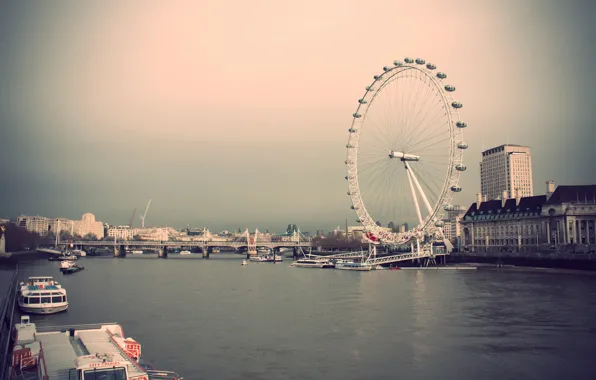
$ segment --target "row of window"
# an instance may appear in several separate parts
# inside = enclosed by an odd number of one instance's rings
[[[57,303],[61,303],[66,302],[67,298],[63,295],[61,296],[41,296],[43,297],[35,296],[25,296],[21,297],[21,303],[24,304],[40,304]]]

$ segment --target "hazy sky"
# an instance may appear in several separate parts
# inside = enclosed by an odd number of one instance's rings
[[[541,193],[548,178],[559,184],[596,184],[595,80],[596,1],[479,1],[357,1],[341,0],[261,1],[16,1],[2,1],[0,12],[0,217],[36,214],[53,217],[79,218],[83,212],[92,212],[103,222],[127,224],[135,207],[143,210],[149,198],[153,198],[146,225],[198,226],[282,230],[291,222],[306,230],[327,229],[355,221],[345,179],[345,146],[353,113],[365,88],[384,65],[407,56],[424,58],[448,74],[469,126],[465,136],[470,148],[464,157],[469,169],[462,177],[463,191],[456,202],[468,205],[480,188],[478,164],[481,150],[508,142],[532,147],[535,193]]]

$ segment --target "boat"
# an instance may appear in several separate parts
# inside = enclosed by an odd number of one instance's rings
[[[86,252],[84,250],[74,249],[76,250],[72,250],[72,254],[76,256],[84,257],[87,256]]]
[[[334,264],[328,260],[324,259],[312,259],[304,258],[296,261],[291,264],[291,266],[297,267],[308,268],[334,268],[336,264]]]
[[[240,265],[245,266],[248,264],[248,261],[244,259],[242,260],[242,264]]]
[[[74,261],[68,261],[70,260],[66,261],[62,261],[61,263],[60,270],[61,270],[63,274],[71,274],[80,271],[84,269],[84,267],[76,264]]]
[[[263,257],[265,257],[265,262],[281,262],[283,261],[283,257],[279,255],[275,254],[271,255],[267,255]]]
[[[131,253],[129,254],[136,255],[142,255],[143,253],[143,251],[141,250],[133,250],[129,251]]]
[[[265,256],[253,256],[249,258],[249,261],[254,262],[266,262],[267,260]]]
[[[190,255],[191,253],[191,251],[185,250],[182,251],[181,250],[179,254],[182,255]]]
[[[48,257],[48,261],[55,261],[74,260],[78,260],[78,257],[75,255],[70,254],[70,252],[63,252],[61,255],[53,256],[49,258]]]
[[[30,277],[26,283],[21,282],[20,285],[18,301],[20,309],[25,313],[38,314],[52,314],[64,311],[68,308],[68,303],[66,290],[56,281],[52,277],[47,276],[43,277]]]
[[[340,261],[338,260],[335,265],[336,270],[337,269],[345,270],[360,271],[369,271],[373,269],[373,265],[369,263],[365,262],[360,262]]]
[[[28,315],[23,315],[14,328],[15,343],[12,355],[12,378],[38,380],[78,379],[82,380],[93,379],[141,380],[158,379],[178,380],[183,379],[175,372],[158,370],[141,356],[141,345],[134,339],[125,337],[122,326],[116,323],[104,323],[88,325],[82,325],[39,327],[32,323]]]

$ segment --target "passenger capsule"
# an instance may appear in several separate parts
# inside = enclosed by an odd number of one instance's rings
[[[446,91],[451,92],[455,91],[457,89],[453,86],[451,85],[447,85],[444,87]]]
[[[351,195],[351,194],[348,190],[347,195]]]
[[[358,102],[361,104],[367,104],[367,101],[366,100],[362,98],[363,99],[359,99]]]
[[[452,107],[457,109],[462,108],[463,105],[459,102],[455,101],[451,103]]]
[[[456,192],[461,192],[462,190],[463,189],[459,186],[451,186],[451,191]]]
[[[446,79],[447,77],[447,75],[445,73],[439,72],[435,75],[439,78],[442,79]]]
[[[345,180],[348,180],[348,176],[345,176]]]
[[[375,80],[379,80],[381,76],[382,75],[376,75],[373,77]]]
[[[396,60],[393,62],[394,66],[398,67],[403,65],[403,63],[401,61],[397,60]]]
[[[464,171],[468,168],[464,165],[462,164],[458,164],[455,166],[456,170],[460,171]]]
[[[354,210],[355,210],[355,208],[352,204],[351,209]]]
[[[457,145],[458,148],[463,150],[468,148],[468,144],[462,141],[463,142],[459,142]]]
[[[440,220],[438,220],[435,222],[435,226],[438,227],[442,227],[444,226],[444,222]]]
[[[425,60],[420,58],[417,58],[416,61],[416,63],[421,65],[425,64]]]
[[[354,113],[353,116],[355,118],[359,118],[362,116],[360,114],[356,113]]]
[[[392,69],[391,67],[385,66],[384,65],[383,70],[386,72]]]
[[[462,128],[462,129],[467,127],[467,123],[462,121],[458,121],[457,120],[456,125],[458,128]]]
[[[354,147],[350,144],[348,144],[347,143],[346,148],[350,149]]]
[[[368,91],[373,91],[374,89],[374,87],[370,85],[368,86],[367,86],[364,88]]]
[[[360,219],[357,219],[356,222],[358,223],[362,223]]]
[[[429,63],[426,65],[427,69],[432,70],[436,69],[436,65],[432,64],[433,63]]]
[[[348,131],[351,133],[353,133],[357,131],[356,129],[352,128],[351,127]]]
[[[407,63],[411,63],[410,64],[414,62],[415,61],[411,58],[407,57],[403,60]]]

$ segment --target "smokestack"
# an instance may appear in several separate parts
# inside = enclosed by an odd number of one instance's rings
[[[502,193],[501,199],[502,203],[502,208],[506,207],[505,206],[505,204],[508,198],[507,193],[507,192],[505,189]]]
[[[521,198],[521,191],[518,187],[516,190],[516,198],[515,196],[516,202],[516,206],[520,206],[519,205]]]
[[[555,190],[555,185],[554,181],[550,180],[549,180],[547,181],[546,182],[546,194],[547,202],[550,197],[551,197]]]
[[[481,193],[477,193],[477,209],[479,209],[482,202],[482,195]]]

